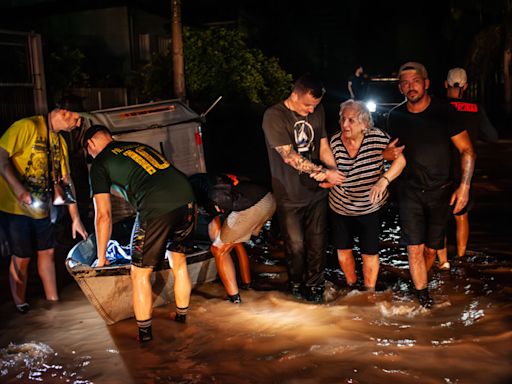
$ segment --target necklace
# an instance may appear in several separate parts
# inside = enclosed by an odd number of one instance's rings
[[[292,127],[293,139],[298,153],[304,156],[310,156],[312,151],[315,149],[314,140],[315,133],[313,128],[308,121],[308,115],[304,116],[298,115],[293,109],[290,104],[290,102],[287,98],[284,102],[285,107],[289,110],[292,116],[294,122]]]

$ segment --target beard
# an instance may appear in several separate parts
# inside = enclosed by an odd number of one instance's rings
[[[422,100],[425,94],[425,91],[421,92],[413,90],[408,92],[407,91],[406,97],[408,101],[412,103],[416,103]]]

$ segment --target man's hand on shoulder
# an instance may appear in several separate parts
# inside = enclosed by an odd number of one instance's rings
[[[388,144],[388,146],[384,149],[383,154],[383,158],[387,161],[393,161],[398,158],[398,157],[403,151],[405,147],[404,145],[400,146],[397,146],[399,140],[400,139],[396,138]]]

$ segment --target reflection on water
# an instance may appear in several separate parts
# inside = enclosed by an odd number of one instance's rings
[[[16,316],[26,334],[37,341],[7,345],[1,349],[0,382],[30,382],[37,381],[61,383],[123,382],[160,383],[357,383],[379,382],[412,383],[505,383],[512,378],[510,366],[512,332],[510,328],[512,315],[509,286],[469,277],[461,264],[453,274],[435,273],[431,285],[436,304],[431,311],[420,308],[399,276],[387,278],[388,287],[373,294],[355,291],[347,293],[342,290],[327,304],[317,305],[298,302],[281,291],[242,291],[243,304],[237,306],[225,301],[222,287],[216,283],[204,285],[194,292],[188,324],[182,325],[169,320],[170,307],[156,308],[154,316],[154,342],[140,346],[133,340],[137,330],[133,318],[107,327],[75,287],[69,287],[66,301],[48,310],[34,310],[25,316]],[[42,323],[58,319],[60,327],[42,326]],[[13,320],[6,325],[6,331],[13,332],[16,327]],[[493,262],[486,257],[485,265]]]
[[[342,274],[332,261],[327,276],[330,281],[326,290],[327,304],[317,305],[297,301],[281,291],[241,291],[243,304],[234,305],[226,301],[223,289],[217,282],[204,285],[194,290],[187,324],[179,324],[168,319],[173,306],[155,308],[153,322],[154,341],[143,345],[135,343],[136,325],[132,318],[107,327],[75,285],[66,288],[62,303],[49,307],[37,305],[26,316],[6,314],[13,309],[5,303],[0,316],[3,329],[0,339],[0,382],[101,383],[355,383],[505,383],[512,381],[511,356],[512,283],[509,258],[496,254],[474,253],[456,263],[449,273],[433,270],[430,285],[435,304],[431,311],[420,307],[411,292],[405,249],[397,245],[399,230],[396,221],[387,221],[383,242],[382,264],[377,293],[346,291]],[[260,273],[260,277],[272,279],[273,274]]]
[[[62,358],[49,346],[43,343],[37,342],[27,342],[20,344],[10,343],[7,347],[0,349],[0,376],[4,383],[11,382],[54,382],[64,383],[68,382],[77,383],[92,383],[88,380],[82,379],[78,373],[90,364],[91,356],[85,356],[73,359],[72,361],[67,357]]]

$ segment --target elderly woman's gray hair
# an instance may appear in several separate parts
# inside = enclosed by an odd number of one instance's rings
[[[341,121],[341,117],[345,109],[350,108],[356,110],[356,119],[361,123],[367,128],[373,127],[373,120],[371,114],[366,106],[362,101],[358,101],[350,99],[342,103],[341,102],[339,115],[340,117],[340,123]]]

